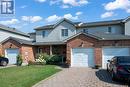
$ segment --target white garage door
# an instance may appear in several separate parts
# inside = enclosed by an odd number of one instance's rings
[[[72,49],[71,63],[71,67],[93,67],[94,65],[94,50],[91,48],[76,48]]]
[[[9,59],[9,64],[16,64],[16,58],[19,53],[19,50],[17,49],[6,49],[5,52],[6,57]]]
[[[103,54],[102,65],[104,66],[102,66],[105,70],[106,68],[107,60],[109,60],[115,56],[129,56],[130,54],[130,50],[129,52],[130,49],[128,48],[103,48]]]

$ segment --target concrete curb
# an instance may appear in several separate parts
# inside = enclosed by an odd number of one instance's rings
[[[3,69],[12,67],[16,67],[16,65],[8,65],[6,66],[0,66],[0,69]]]

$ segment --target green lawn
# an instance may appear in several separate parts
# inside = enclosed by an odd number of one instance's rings
[[[0,69],[0,87],[30,87],[37,83],[38,82],[54,74],[59,71],[61,70],[59,69],[57,69],[56,66],[51,65],[47,65],[45,66],[26,66],[16,67],[12,67],[8,68]]]

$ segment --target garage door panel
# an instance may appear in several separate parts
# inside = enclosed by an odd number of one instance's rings
[[[93,54],[94,56],[93,51],[93,49],[89,48],[74,48],[73,50],[72,48],[72,53],[71,62],[71,66],[74,67],[86,67],[93,66],[94,61]],[[90,62],[92,63],[89,63]]]
[[[9,64],[16,64],[16,58],[19,53],[19,50],[17,49],[8,49],[4,50],[6,51],[6,56],[9,60]]]
[[[102,61],[103,68],[107,69],[106,68],[107,60],[111,60],[111,58],[113,58],[115,56],[129,56],[130,54],[130,50],[129,52],[130,49],[128,48],[103,48],[103,63]]]

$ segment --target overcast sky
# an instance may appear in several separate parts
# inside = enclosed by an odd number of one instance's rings
[[[112,20],[125,18],[129,16],[130,12],[130,0],[15,0],[15,13],[14,17],[0,17],[0,24],[3,24],[12,27],[14,27],[20,30],[28,33],[29,32],[33,32],[33,29],[39,26],[42,26],[48,24],[52,24],[59,20],[63,18],[66,18],[71,20],[75,22],[79,21],[84,22],[91,22],[108,20]]]

